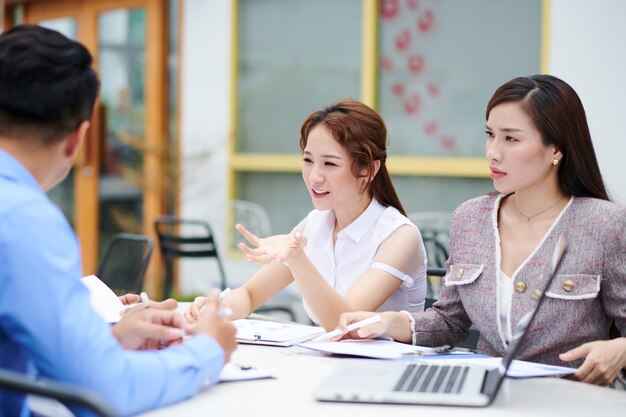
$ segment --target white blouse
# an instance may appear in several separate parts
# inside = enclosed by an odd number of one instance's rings
[[[395,311],[406,310],[412,312],[423,311],[426,292],[426,253],[423,244],[416,248],[415,258],[409,259],[399,259],[393,264],[386,264],[375,260],[380,245],[388,239],[391,233],[401,226],[409,224],[419,233],[417,227],[406,217],[393,207],[384,207],[374,198],[367,209],[353,222],[338,233],[335,245],[333,247],[333,232],[335,221],[334,211],[330,210],[323,211],[313,210],[294,230],[302,230],[307,239],[305,253],[326,281],[341,295],[345,295],[354,283],[367,271],[372,268],[382,269],[402,281],[402,285],[379,307],[378,311]],[[318,322],[307,303],[303,299],[304,309],[314,322]],[[421,252],[423,262],[419,262],[418,252]]]
[[[500,305],[500,317],[499,317],[504,336],[506,342],[510,343],[512,336],[511,327],[509,319],[510,315],[513,292],[513,280],[500,270],[498,276],[498,288],[499,294],[498,301]]]

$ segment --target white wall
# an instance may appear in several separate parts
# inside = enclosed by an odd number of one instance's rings
[[[615,201],[626,203],[626,168],[624,161],[626,154],[626,131],[624,127],[626,108],[624,102],[626,95],[626,0],[552,0],[550,57],[549,72],[569,83],[579,94],[587,112],[590,128],[601,170],[610,193]]]
[[[230,8],[231,1],[211,0],[183,0],[181,31],[181,108],[180,112],[181,140],[180,147],[182,166],[180,197],[180,217],[204,220],[214,227],[219,242],[224,242],[221,224],[226,203],[226,183],[229,104]],[[207,290],[208,275],[216,273],[214,269],[193,268],[194,262],[186,262],[181,269],[181,289],[183,293],[202,292]]]

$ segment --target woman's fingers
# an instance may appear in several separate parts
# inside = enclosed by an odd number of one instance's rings
[[[255,235],[248,230],[242,225],[238,223],[235,227],[245,239],[249,241],[252,245],[259,246],[259,243],[260,239]]]
[[[202,308],[206,303],[206,297],[200,296],[195,298],[193,302],[185,312],[184,315],[185,320],[190,323],[193,323],[197,321],[201,313],[200,312]]]
[[[239,245],[240,249],[244,252],[247,260],[257,264],[266,264],[271,262],[277,258],[267,253],[263,250],[258,248],[251,248],[241,242]]]

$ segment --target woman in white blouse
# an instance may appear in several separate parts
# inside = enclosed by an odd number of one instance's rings
[[[396,193],[385,165],[387,133],[383,120],[375,111],[360,102],[345,100],[311,114],[302,125],[300,144],[303,154],[302,175],[315,209],[293,229],[291,234],[259,238],[239,224],[238,229],[252,246],[240,245],[249,261],[263,265],[244,285],[232,291],[222,302],[234,311],[233,318],[245,317],[294,280],[302,293],[305,310],[312,320],[328,330],[336,328],[341,313],[361,310],[378,311],[423,311],[426,288],[426,255],[419,230],[408,219]],[[184,315],[190,323],[196,320],[205,298],[199,296]]]

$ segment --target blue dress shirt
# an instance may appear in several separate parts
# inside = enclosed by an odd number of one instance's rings
[[[120,415],[132,414],[178,401],[193,395],[202,387],[218,380],[223,362],[223,350],[215,340],[205,335],[198,335],[180,345],[159,351],[125,351],[111,333],[110,326],[101,319],[90,306],[88,290],[80,283],[81,271],[79,248],[76,236],[60,210],[47,197],[30,172],[8,153],[0,149],[0,367],[38,375],[79,385],[97,392]],[[24,397],[0,390],[0,416],[28,415]]]

